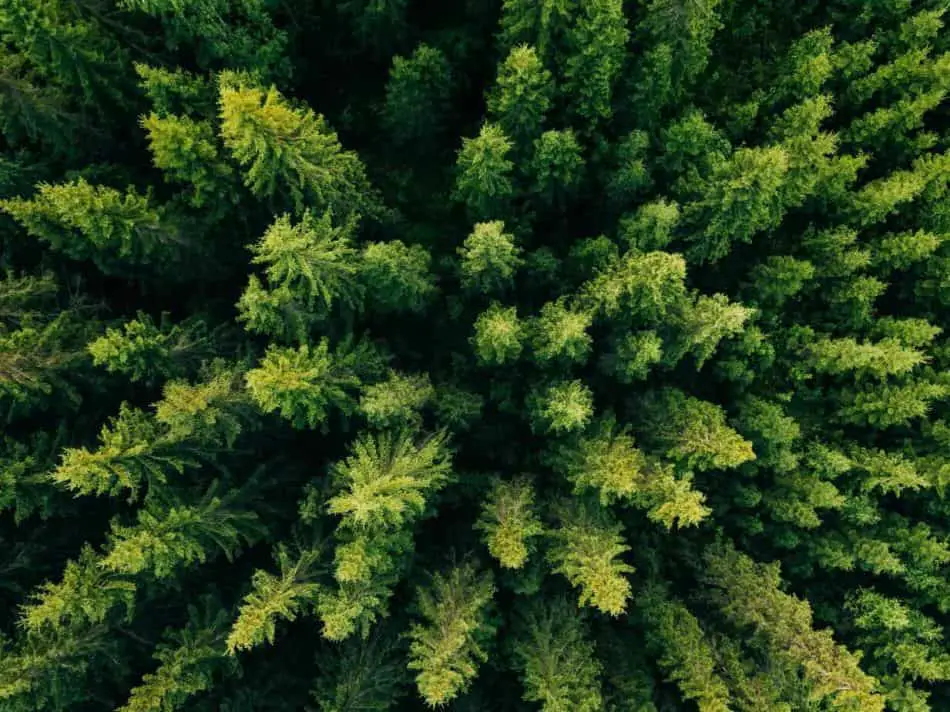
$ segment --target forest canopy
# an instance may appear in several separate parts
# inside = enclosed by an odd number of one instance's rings
[[[945,0],[0,0],[0,712],[395,712],[436,708],[464,712],[938,712],[950,709],[950,37]]]

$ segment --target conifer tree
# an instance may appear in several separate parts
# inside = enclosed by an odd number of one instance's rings
[[[611,616],[618,616],[625,611],[632,588],[624,575],[634,569],[619,558],[630,549],[621,536],[623,528],[608,511],[582,501],[558,505],[554,512],[558,525],[548,532],[553,544],[547,554],[555,572],[564,575],[579,592],[579,604],[593,607]]]
[[[479,362],[485,364],[500,364],[517,359],[523,348],[523,327],[518,318],[515,307],[505,308],[495,302],[480,314],[475,322],[475,333],[472,339],[472,345]]]
[[[601,687],[602,665],[597,658],[585,620],[572,604],[564,599],[556,597],[546,602],[536,601],[518,621],[514,639],[511,646],[523,687],[523,699],[540,704],[543,712],[565,712],[572,709],[584,712],[593,712],[603,708],[603,695]]]
[[[728,687],[715,669],[716,654],[695,617],[683,603],[672,599],[656,584],[651,584],[636,596],[637,609],[646,628],[648,645],[659,655],[658,662],[669,680],[676,683],[685,698],[695,700],[698,708],[705,712],[724,712],[730,708],[731,701]]]
[[[588,0],[580,4],[579,12],[568,34],[568,41],[572,51],[566,62],[564,73],[565,81],[565,92],[569,98],[572,111],[590,126],[596,126],[598,119],[611,118],[613,86],[622,71],[626,40],[628,36],[622,3],[616,0]]]
[[[354,215],[376,216],[380,210],[365,173],[365,168],[356,154],[343,149],[336,134],[323,117],[307,107],[295,108],[274,86],[267,90],[247,84],[236,74],[225,74],[220,79],[220,133],[225,145],[243,170],[245,185],[258,197],[272,199],[301,213],[306,206],[321,212],[328,209],[342,218]]]
[[[527,44],[514,46],[499,68],[496,85],[487,96],[488,110],[504,132],[518,146],[523,147],[538,137],[552,103],[554,85],[551,74],[543,65],[534,47]]]
[[[479,664],[488,659],[484,646],[494,631],[488,620],[488,615],[494,588],[489,574],[479,574],[471,564],[464,564],[450,570],[445,576],[434,574],[431,588],[421,589],[417,603],[422,623],[414,623],[407,632],[410,640],[408,669],[417,671],[416,682],[418,692],[430,707],[442,706],[463,692],[477,673]]]
[[[512,148],[511,142],[499,126],[491,123],[485,123],[481,128],[477,137],[463,139],[456,163],[457,173],[454,196],[467,207],[473,217],[477,219],[488,219],[504,217],[508,203],[514,192],[510,176],[514,166],[508,155]]]
[[[19,198],[2,201],[0,207],[24,227],[29,234],[75,260],[91,260],[105,273],[115,273],[130,267],[160,265],[177,258],[188,245],[187,239],[172,219],[163,215],[161,210],[150,204],[150,197],[130,188],[124,193],[109,187],[93,185],[81,178],[73,182],[58,185],[41,184],[35,197],[29,200]]]
[[[728,545],[720,544],[708,550],[705,558],[708,580],[715,588],[712,594],[726,617],[736,625],[749,627],[761,637],[776,661],[795,666],[801,666],[803,676],[812,687],[810,695],[813,700],[830,697],[833,707],[843,709],[884,710],[884,700],[876,693],[874,681],[861,670],[856,657],[833,640],[829,630],[813,630],[811,610],[808,604],[778,589],[779,576],[777,567],[758,564]]]
[[[315,428],[324,422],[333,408],[347,415],[355,411],[356,395],[365,377],[372,377],[380,371],[380,359],[371,346],[364,342],[355,345],[343,344],[331,352],[328,338],[324,338],[314,347],[303,345],[297,348],[270,348],[257,368],[250,370],[246,376],[248,392],[264,413],[277,411],[297,428]]]
[[[140,312],[136,318],[123,324],[121,329],[108,328],[104,335],[89,343],[87,347],[94,365],[104,367],[108,372],[125,374],[131,381],[169,379],[184,375],[202,360],[211,356],[214,352],[213,334],[208,333],[207,324],[203,319],[191,319],[179,324],[170,323],[165,317],[157,326],[149,315]]]
[[[222,654],[222,645],[227,623],[226,611],[213,600],[207,599],[200,606],[189,606],[189,623],[184,629],[167,631],[165,641],[157,647],[155,656],[158,666],[154,671],[144,675],[140,684],[132,689],[128,702],[120,708],[121,712],[160,712],[179,709],[192,697],[211,688],[217,675],[233,672],[236,666]]]
[[[544,530],[536,509],[536,495],[529,479],[521,477],[510,481],[496,479],[482,506],[481,514],[476,526],[482,533],[489,551],[503,568],[514,569],[522,568],[537,545],[535,538],[543,534]]]
[[[449,108],[453,82],[451,68],[443,52],[425,44],[419,44],[408,58],[398,56],[394,58],[386,90],[386,99],[384,109],[384,120],[388,133],[397,144],[408,145],[420,141],[433,141],[443,128]]]
[[[504,232],[504,224],[501,220],[483,223],[477,223],[458,251],[461,261],[462,284],[473,291],[481,293],[489,293],[502,290],[511,285],[516,272],[523,262],[521,255],[522,250],[515,244],[513,235]]]
[[[280,573],[276,576],[262,569],[254,572],[251,582],[252,590],[245,597],[239,609],[239,614],[227,636],[226,643],[227,650],[232,656],[238,651],[249,649],[265,642],[274,643],[277,621],[282,619],[292,623],[301,611],[314,605],[320,587],[313,580],[322,552],[320,547],[304,548],[295,555],[284,546],[278,545],[275,551],[275,557]]]

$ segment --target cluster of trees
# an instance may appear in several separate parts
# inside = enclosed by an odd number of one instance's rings
[[[944,0],[644,0],[0,0],[0,574],[0,712],[539,710],[546,712],[819,712],[922,712],[950,709],[950,119],[950,20]]]

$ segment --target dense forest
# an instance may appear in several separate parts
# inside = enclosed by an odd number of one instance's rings
[[[950,710],[950,103],[950,1],[922,0],[0,0],[0,712],[380,712],[439,708],[463,712],[936,712]]]

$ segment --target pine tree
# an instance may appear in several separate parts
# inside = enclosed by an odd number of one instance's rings
[[[387,712],[402,696],[402,687],[407,676],[404,663],[400,656],[401,651],[391,636],[377,631],[367,639],[352,638],[318,655],[316,662],[319,669],[311,695],[317,701],[318,709],[324,712],[354,712],[358,710],[373,712]]]
[[[475,526],[482,532],[488,550],[504,569],[521,569],[537,546],[535,539],[545,532],[536,509],[536,496],[530,480],[524,477],[509,481],[496,479],[482,505],[481,514]]]
[[[255,571],[251,580],[251,591],[246,595],[226,640],[227,652],[233,655],[237,652],[250,649],[265,642],[273,644],[276,634],[276,624],[278,620],[293,622],[301,611],[305,611],[314,605],[320,586],[313,580],[320,563],[321,547],[304,548],[295,554],[282,545],[278,545],[275,550],[275,558],[280,573],[276,576],[262,569]]]
[[[378,203],[366,177],[365,168],[355,153],[343,150],[339,140],[324,118],[306,107],[297,108],[273,87],[267,90],[247,85],[237,74],[225,74],[220,79],[220,133],[225,145],[243,169],[245,185],[258,197],[272,199],[301,213],[305,206],[320,212],[328,209],[343,219],[355,214],[373,217],[379,214]]]
[[[146,133],[155,166],[161,170],[168,181],[191,186],[187,202],[196,209],[210,208],[222,193],[234,193],[233,170],[223,159],[218,141],[211,123],[203,120],[196,121],[186,116],[169,115],[163,116],[153,113],[142,119],[141,124]]]
[[[511,647],[524,688],[523,697],[526,701],[539,703],[543,712],[566,712],[570,710],[592,712],[603,708],[603,696],[601,688],[602,665],[596,656],[586,623],[574,606],[563,599],[555,597],[546,601],[536,601],[518,621]]]
[[[382,433],[378,436],[367,436],[357,439],[352,448],[353,454],[333,469],[333,477],[340,492],[327,501],[327,512],[343,517],[341,526],[358,530],[365,529],[398,527],[422,514],[426,503],[425,498],[430,491],[441,489],[451,472],[444,435],[437,435],[416,444],[411,435]]]
[[[564,90],[570,101],[572,112],[592,127],[596,125],[598,120],[611,118],[613,86],[619,77],[624,64],[625,46],[628,36],[622,3],[618,0],[588,0],[581,4],[576,18],[568,33],[568,42],[573,50],[567,59],[564,72],[565,82]]]
[[[494,632],[488,618],[494,588],[490,574],[479,574],[471,563],[452,568],[446,575],[434,574],[431,587],[419,591],[417,604],[422,622],[413,624],[408,631],[410,641],[408,669],[417,671],[416,684],[420,695],[430,707],[442,706],[466,690],[478,671],[478,665],[485,662],[487,655],[484,647]]]
[[[75,260],[90,260],[106,274],[119,273],[129,268],[148,267],[176,260],[189,243],[173,220],[151,204],[149,197],[130,188],[124,193],[109,187],[93,185],[81,178],[73,182],[56,185],[40,183],[36,196],[29,200],[18,198],[0,202],[0,207],[22,225],[29,234]]]
[[[435,398],[436,393],[427,375],[404,375],[393,371],[387,380],[371,385],[365,389],[360,401],[360,409],[371,425],[379,428],[421,425],[421,411]]]
[[[531,338],[533,355],[539,362],[559,361],[585,363],[591,350],[592,340],[588,332],[592,322],[591,315],[582,311],[571,310],[562,299],[555,302],[548,302],[543,305],[540,313],[529,327],[532,334]]]
[[[297,310],[315,312],[315,318],[325,317],[337,303],[349,309],[358,309],[362,303],[362,287],[357,278],[359,267],[358,254],[351,244],[356,224],[352,221],[334,227],[329,210],[320,218],[306,210],[300,222],[294,224],[289,215],[283,215],[270,226],[259,242],[252,246],[253,257],[252,262],[264,266],[264,273],[272,293],[281,301],[287,297],[300,305],[292,307]],[[261,323],[255,304],[246,293],[240,304],[242,311],[241,317],[251,327]]]
[[[253,543],[264,531],[256,514],[241,508],[231,501],[235,499],[232,493],[223,498],[216,495],[213,484],[198,502],[174,502],[164,505],[148,504],[138,512],[136,524],[128,526],[113,522],[108,551],[100,565],[107,570],[133,576],[148,570],[157,579],[172,577],[177,569],[206,561],[210,553],[218,550],[230,559],[237,553],[244,542]]]
[[[475,333],[471,341],[479,363],[490,365],[500,365],[517,359],[522,352],[524,336],[522,323],[518,319],[515,307],[506,308],[494,301],[475,321]]]
[[[743,439],[741,435],[727,425],[724,411],[716,405],[688,396],[680,391],[668,389],[648,396],[643,403],[643,415],[649,425],[642,428],[667,457],[684,462],[687,466],[703,469],[736,467],[755,458],[751,443]]]
[[[712,595],[726,617],[736,625],[750,628],[762,639],[774,660],[800,668],[805,679],[812,687],[810,697],[814,700],[828,698],[836,709],[884,710],[884,701],[875,691],[875,682],[861,670],[856,657],[834,641],[830,631],[812,629],[812,611],[806,602],[779,590],[778,567],[759,564],[728,545],[720,544],[709,549],[705,558],[707,579],[714,588]]]
[[[277,411],[297,428],[317,428],[328,418],[331,407],[347,415],[355,411],[357,402],[355,397],[363,382],[364,377],[372,377],[380,371],[381,362],[375,351],[365,342],[354,345],[342,344],[331,352],[328,338],[324,338],[314,347],[303,345],[295,349],[270,347],[257,368],[249,370],[246,377],[248,392],[264,413]]]
[[[531,45],[524,44],[513,47],[499,67],[496,85],[487,96],[488,111],[504,132],[519,147],[523,147],[540,136],[545,117],[551,107],[554,87],[551,74],[543,65],[535,49]]]
[[[623,527],[608,511],[582,501],[557,506],[554,511],[558,525],[548,533],[552,543],[548,556],[555,572],[564,575],[579,592],[579,605],[591,606],[611,616],[618,616],[625,611],[632,587],[624,575],[635,570],[619,558],[630,549],[621,536]]]
[[[148,314],[139,313],[136,318],[122,324],[121,330],[109,327],[104,335],[89,343],[87,348],[94,365],[104,367],[108,372],[125,374],[132,381],[144,380],[150,382],[182,376],[203,360],[209,358],[214,352],[214,337],[208,330],[207,324],[202,318],[193,318],[179,324],[172,324],[164,316],[158,326]]]
[[[636,595],[637,610],[646,629],[648,646],[658,657],[658,664],[665,672],[668,680],[675,682],[686,699],[695,700],[698,708],[703,712],[724,712],[732,707],[729,690],[715,668],[716,653],[696,618],[683,603],[669,597],[659,585],[651,584]]]
[[[435,295],[437,290],[430,267],[431,255],[421,244],[409,246],[398,240],[387,242],[369,243],[362,250],[359,276],[368,302],[376,312],[421,312]]]
[[[482,223],[476,223],[472,232],[458,249],[460,260],[461,279],[463,286],[477,293],[490,293],[503,290],[511,285],[518,269],[523,263],[521,248],[516,245],[512,235],[504,232],[504,224],[501,220]]]
[[[183,629],[166,631],[166,639],[157,647],[154,657],[159,664],[155,670],[143,676],[141,684],[133,688],[127,703],[119,708],[120,712],[161,712],[180,709],[191,697],[212,688],[216,676],[235,671],[235,666],[223,653],[223,641],[227,624],[227,613],[214,600],[205,600],[201,606],[189,606],[189,623]]]
[[[540,387],[529,396],[529,408],[533,428],[540,432],[562,433],[582,429],[593,417],[593,397],[588,387],[579,380],[561,381]]]
[[[416,142],[434,140],[443,129],[447,116],[453,86],[453,76],[448,60],[442,51],[423,43],[417,46],[410,57],[394,57],[387,84],[383,118],[388,134],[396,144],[407,146]]]
[[[508,202],[515,193],[510,176],[514,166],[508,155],[512,148],[512,144],[498,124],[486,123],[481,127],[478,137],[464,139],[456,163],[457,174],[454,193],[454,197],[465,205],[474,218],[483,220],[504,217]]]

